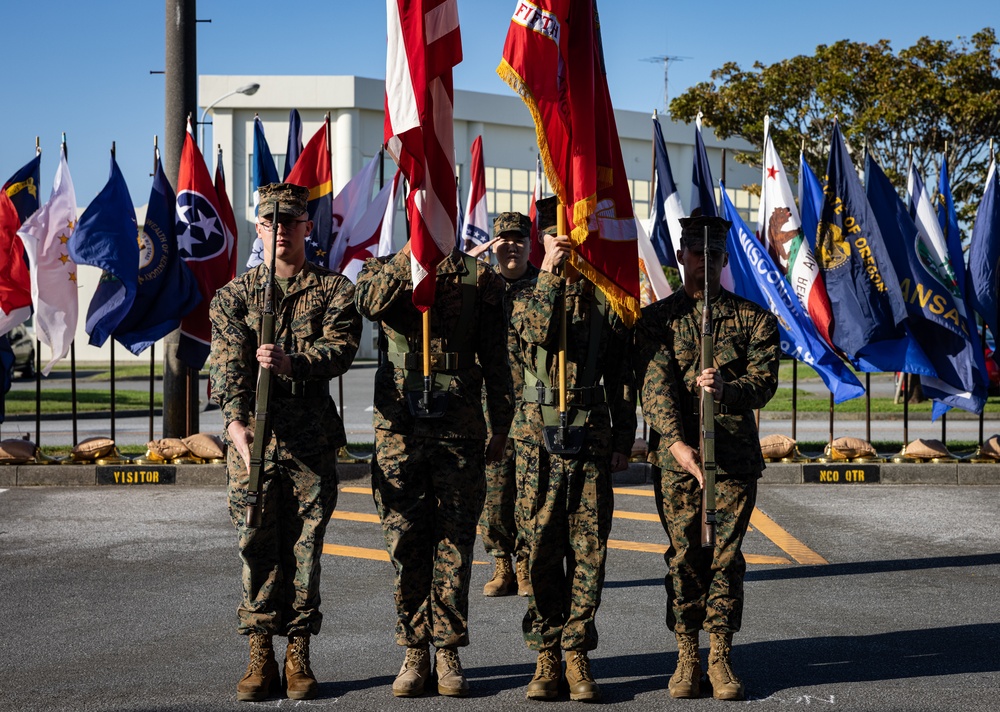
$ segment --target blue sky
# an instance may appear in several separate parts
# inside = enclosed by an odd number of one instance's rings
[[[0,84],[5,100],[0,115],[0,182],[33,156],[35,135],[42,144],[42,196],[47,198],[56,166],[61,131],[67,134],[70,164],[79,204],[86,205],[107,181],[110,142],[116,141],[117,158],[136,204],[145,204],[150,189],[153,135],[163,133],[164,96],[163,77],[149,72],[164,69],[164,0],[36,0],[2,4],[0,34],[4,70]],[[643,111],[662,106],[663,66],[641,60],[662,55],[685,56],[669,68],[670,97],[707,78],[712,70],[731,60],[747,68],[755,61],[770,63],[843,39],[871,42],[887,37],[897,50],[926,35],[940,40],[972,35],[990,22],[981,0],[952,0],[945,5],[919,0],[900,4],[883,0],[843,0],[839,3],[765,2],[671,2],[667,0],[604,0],[600,3],[608,76],[615,107]],[[379,0],[301,0],[279,3],[256,0],[199,0],[197,17],[213,21],[198,24],[198,67],[201,74],[351,74],[379,78],[385,77],[385,5]],[[459,0],[465,60],[455,73],[456,88],[506,94],[509,90],[494,73],[516,0]],[[284,145],[284,137],[271,137],[273,144]]]

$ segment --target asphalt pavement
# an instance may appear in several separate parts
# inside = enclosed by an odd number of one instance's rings
[[[525,598],[486,599],[480,593],[491,571],[485,553],[477,543],[470,601],[471,645],[460,653],[473,691],[467,700],[443,698],[433,693],[408,701],[392,698],[390,686],[403,655],[394,642],[393,577],[367,481],[345,482],[328,534],[322,574],[323,630],[312,641],[312,665],[321,683],[319,700],[236,703],[235,686],[246,664],[246,641],[235,632],[240,566],[223,487],[145,486],[126,487],[16,488],[0,492],[0,589],[3,593],[5,630],[0,639],[0,710],[178,710],[331,709],[354,710],[505,710],[580,709],[581,702],[526,702],[523,692],[535,665],[519,634]],[[1000,701],[1000,487],[841,485],[762,485],[745,550],[748,562],[743,630],[735,636],[734,666],[745,682],[750,708],[764,710],[811,708],[865,712],[993,712]],[[615,489],[616,510],[603,599],[597,622],[601,642],[590,658],[609,709],[723,709],[732,703],[671,699],[665,688],[676,658],[676,644],[664,624],[664,537],[648,486]]]

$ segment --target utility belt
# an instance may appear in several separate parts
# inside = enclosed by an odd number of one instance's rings
[[[444,352],[444,353],[430,353],[430,365],[432,371],[452,371],[466,369],[474,367],[476,363],[476,355],[472,352]],[[408,371],[418,371],[422,373],[423,365],[423,354],[418,352],[404,352],[388,350],[383,350],[384,357],[396,367]]]
[[[603,385],[566,389],[566,404],[573,407],[585,408],[595,405],[606,403],[606,394]],[[523,401],[531,403],[535,403],[545,406],[559,406],[559,387],[547,387],[540,381],[532,388],[525,388],[523,394]]]
[[[271,387],[275,396],[284,398],[311,399],[328,398],[330,379],[319,379],[291,380],[279,378],[273,378]]]

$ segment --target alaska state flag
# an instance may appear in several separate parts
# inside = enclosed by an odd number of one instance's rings
[[[283,175],[283,180],[287,178],[303,150],[302,129],[302,124],[299,112],[293,108],[289,114],[289,128],[288,137]]]
[[[866,158],[866,192],[887,252],[891,257],[908,314],[910,328],[936,371],[936,378],[922,378],[924,393],[938,402],[976,412],[981,412],[986,399],[986,386],[977,372],[974,351],[968,337],[968,327],[963,306],[956,297],[957,285],[950,271],[946,247],[928,199],[923,200],[924,206],[916,205],[921,226],[938,230],[936,239],[921,230],[914,221],[889,180],[870,154]],[[948,408],[939,409],[935,403],[934,418]],[[924,187],[921,183],[915,199],[922,197]]]
[[[1000,304],[997,299],[1000,288],[1000,179],[995,158],[990,163],[984,193],[978,208],[970,242],[969,256],[968,295],[970,303],[983,319],[995,340],[1000,340]],[[994,359],[1000,363],[1000,349],[994,349]]]
[[[833,315],[830,334],[833,344],[850,358],[856,367],[866,371],[898,371],[926,375],[934,373],[922,351],[909,333],[906,325],[907,311],[893,264],[886,250],[879,227],[849,155],[836,120],[833,127],[827,174],[828,181],[816,237],[815,254],[825,281]]]
[[[838,403],[863,395],[864,388],[853,373],[820,336],[799,300],[766,250],[742,219],[720,183],[723,199],[724,218],[733,223],[726,240],[735,293],[768,309],[777,317],[782,351],[816,370]]]
[[[112,153],[111,162],[111,173],[107,183],[81,216],[68,242],[69,256],[77,265],[86,264],[101,268],[103,273],[88,309],[85,328],[90,337],[89,343],[94,346],[103,346],[132,308],[138,287],[139,263],[138,231],[134,208],[126,183]]]
[[[253,192],[253,202],[255,217],[259,203],[259,187],[280,181],[272,155],[265,136],[262,123],[258,115],[254,117],[253,163],[252,168]],[[263,259],[263,244],[259,237],[255,237],[246,265],[248,269],[262,263]]]
[[[201,370],[209,354],[211,338],[211,327],[208,314],[209,305],[217,289],[229,281],[229,245],[214,186],[203,158],[195,143],[190,126],[183,147],[177,183],[175,229],[180,256],[194,275],[199,287],[201,302],[181,321],[181,335],[177,357],[193,370]]]
[[[702,115],[700,111],[696,119],[696,129],[694,159],[692,175],[692,190],[689,214],[693,216],[718,216],[718,211],[715,200],[714,185],[708,160],[706,148],[702,136]]]
[[[196,280],[188,267],[179,256],[175,231],[175,195],[164,173],[158,156],[143,229],[140,233],[138,287],[134,303],[115,331],[116,340],[136,355],[179,327],[182,320],[202,299]]]
[[[650,232],[649,237],[661,266],[679,268],[676,258],[676,250],[679,249],[681,229],[679,220],[684,214],[680,196],[673,178],[661,126],[654,114],[653,120],[654,172],[654,190],[650,220]]]

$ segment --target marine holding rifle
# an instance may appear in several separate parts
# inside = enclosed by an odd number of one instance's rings
[[[311,699],[318,691],[309,658],[309,638],[320,631],[320,560],[326,526],[337,501],[336,450],[347,442],[342,420],[329,393],[329,380],[348,371],[358,348],[363,323],[354,305],[354,288],[348,278],[305,261],[305,238],[313,229],[307,213],[308,188],[283,183],[261,186],[256,230],[264,245],[265,261],[219,289],[211,304],[212,346],[210,369],[212,392],[220,405],[226,425],[229,511],[238,532],[242,571],[243,597],[238,609],[238,633],[249,636],[251,662],[237,686],[237,700],[260,701],[282,690],[272,639],[276,635],[288,637],[284,666],[285,691],[291,699]],[[248,527],[247,510],[252,446],[263,439],[258,522]],[[260,336],[268,292],[273,299],[274,343],[261,343]],[[269,378],[270,403],[258,403],[258,364]],[[260,423],[254,413],[267,413]]]
[[[625,469],[636,431],[636,413],[628,357],[631,332],[610,307],[600,290],[571,264],[572,245],[568,235],[545,234],[545,257],[534,284],[514,292],[509,336],[511,367],[519,372],[515,415],[510,434],[515,440],[519,525],[528,557],[529,605],[521,626],[527,647],[538,654],[535,674],[526,689],[526,698],[544,700],[558,697],[563,678],[562,659],[565,650],[565,678],[572,700],[599,701],[601,692],[590,669],[588,653],[599,645],[595,617],[601,600],[608,540],[613,516],[612,472]],[[561,403],[559,353],[565,343],[565,402]],[[540,221],[547,212],[539,200]]]
[[[457,650],[469,644],[468,602],[476,527],[485,497],[485,461],[499,461],[503,455],[512,414],[510,372],[505,349],[504,282],[488,265],[455,249],[437,265],[434,305],[428,311],[427,349],[424,344],[424,316],[414,305],[409,242],[394,256],[368,259],[358,277],[356,299],[361,315],[381,325],[379,344],[384,356],[375,376],[374,401],[375,456],[372,465],[372,488],[389,556],[395,569],[396,643],[407,650],[391,691],[398,697],[420,697],[431,678],[430,644],[434,646],[437,693],[456,697],[468,695],[468,685]],[[489,440],[482,400],[484,382],[490,427]]]
[[[682,218],[682,238],[677,257],[684,270],[684,289],[643,309],[635,334],[633,357],[643,414],[651,429],[649,460],[654,467],[654,488],[659,516],[670,541],[664,560],[668,562],[666,624],[676,635],[679,659],[668,688],[674,698],[699,698],[702,671],[699,653],[699,631],[709,632],[708,678],[715,699],[743,700],[743,685],[732,670],[730,655],[733,634],[741,629],[744,599],[743,582],[746,566],[741,547],[756,500],[757,482],[764,467],[753,409],[764,407],[776,392],[780,346],[776,319],[769,311],[720,287],[722,271],[727,262],[726,235],[731,223],[718,217]],[[712,466],[716,476],[714,492],[715,531],[706,547],[702,543],[704,465]],[[704,427],[698,408],[703,388],[714,402],[714,428],[704,436],[714,443],[714,462],[702,462],[708,448],[699,447]],[[706,283],[713,347],[705,364],[702,349]]]

